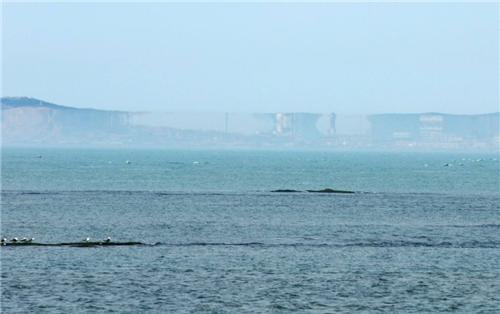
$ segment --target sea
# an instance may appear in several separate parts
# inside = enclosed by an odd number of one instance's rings
[[[39,243],[79,242],[87,238],[97,242],[110,236],[116,242],[139,241],[146,245],[81,247],[59,246],[1,246],[1,313],[293,313],[500,313],[500,157],[498,153],[427,153],[241,150],[176,150],[3,148],[1,168],[1,238],[28,237]],[[304,192],[325,188],[355,191],[351,194]],[[271,192],[277,189],[292,189],[302,191],[293,193]]]

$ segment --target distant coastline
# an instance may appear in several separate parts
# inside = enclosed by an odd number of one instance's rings
[[[425,113],[405,114],[395,113],[364,115],[339,115],[334,112],[324,113],[289,112],[263,113],[229,113],[143,112],[113,111],[64,106],[29,97],[5,97],[1,99],[2,111],[2,146],[66,146],[70,147],[81,146],[109,147],[210,148],[304,149],[408,151],[498,151],[500,147],[500,112],[473,115],[465,115],[438,113]]]

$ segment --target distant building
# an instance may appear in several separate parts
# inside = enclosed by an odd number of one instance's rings
[[[315,113],[302,113],[277,113],[275,120],[275,133],[281,136],[285,135],[298,140],[315,141],[334,136],[337,132],[336,125],[336,114],[332,113],[325,114]]]
[[[426,144],[459,145],[462,143],[477,142],[491,143],[495,138],[499,136],[500,128],[499,124],[500,118],[500,113],[485,114],[479,115],[457,115],[434,113],[426,113],[422,114],[382,114],[372,115],[368,117],[371,125],[370,131],[373,142],[377,144],[390,143],[403,140],[417,144]]]
[[[331,113],[329,114],[328,115],[329,122],[328,135],[330,135],[331,136],[336,134],[336,115],[335,113]]]
[[[277,147],[307,147],[341,149],[449,149],[496,150],[500,149],[500,113],[476,115],[453,115],[437,113],[407,114],[347,115],[294,112],[264,113],[236,113],[226,112],[216,113],[204,112],[131,112],[82,109],[56,105],[36,99],[23,97],[2,97],[2,114],[1,123],[3,144],[40,145],[52,144],[57,145],[102,145],[164,147]]]

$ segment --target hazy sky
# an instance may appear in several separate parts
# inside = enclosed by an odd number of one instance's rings
[[[263,112],[294,111],[352,113],[408,112],[434,111],[456,113],[477,113],[499,111],[499,4],[387,3],[255,4],[160,4],[14,4],[3,6],[2,95],[7,96],[30,96],[69,106],[130,110],[155,110]]]

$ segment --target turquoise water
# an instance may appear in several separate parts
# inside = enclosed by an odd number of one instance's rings
[[[1,247],[1,273],[2,313],[43,312],[57,313],[80,312],[224,312],[231,313],[280,312],[324,313],[381,312],[474,312],[495,313],[500,311],[500,188],[498,155],[466,154],[428,154],[242,151],[192,151],[4,149],[2,156],[2,193],[1,232],[4,237],[34,237],[41,242],[77,241],[85,238],[102,239],[109,236],[118,241],[137,240],[156,245],[140,247],[75,248],[67,247]],[[326,187],[359,191],[353,194],[270,193],[274,189],[320,189]]]
[[[205,191],[244,192],[265,191],[280,188],[310,189],[328,187],[369,192],[418,192],[463,194],[500,194],[500,168],[499,155],[447,154],[350,153],[330,152],[281,152],[247,151],[173,151],[121,150],[49,150],[3,149],[2,182],[4,190],[31,190],[42,191],[65,190],[77,191],[92,190],[155,191]]]

